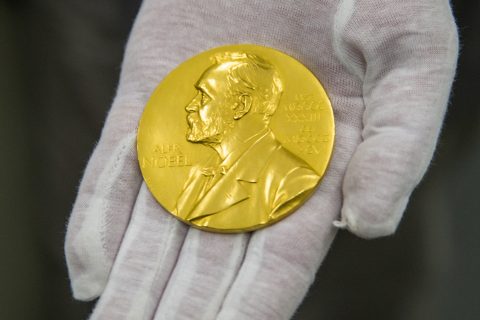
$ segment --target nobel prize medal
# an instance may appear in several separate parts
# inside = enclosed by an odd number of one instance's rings
[[[144,180],[152,194],[167,211],[182,221],[203,230],[227,233],[250,231],[270,225],[288,216],[313,194],[327,168],[334,143],[334,121],[332,108],[328,96],[318,79],[299,61],[277,50],[257,45],[242,44],[218,47],[199,54],[177,66],[156,88],[146,106],[139,124],[137,140],[138,160]]]

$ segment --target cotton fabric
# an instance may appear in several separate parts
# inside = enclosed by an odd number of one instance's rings
[[[100,297],[91,319],[289,319],[302,300],[330,246],[336,232],[333,223],[366,239],[393,234],[413,189],[423,176],[432,156],[447,104],[455,69],[458,47],[457,33],[448,0],[369,1],[365,0],[321,1],[179,1],[145,0],[139,13],[126,49],[118,91],[97,147],[89,161],[69,223],[65,248],[74,296],[85,301]],[[166,213],[152,197],[141,178],[136,160],[135,141],[136,127],[143,108],[155,86],[177,65],[195,54],[213,47],[234,43],[252,43],[276,48],[296,58],[308,67],[324,85],[333,105],[336,125],[336,142],[330,165],[322,182],[310,200],[294,214],[273,226],[248,234],[226,235],[203,232],[186,226]]]

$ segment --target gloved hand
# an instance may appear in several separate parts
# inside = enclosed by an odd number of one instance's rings
[[[145,0],[135,22],[126,50],[118,90],[99,142],[88,164],[69,223],[66,242],[66,254],[74,296],[81,300],[91,300],[101,295],[91,319],[289,319],[302,300],[335,235],[334,220],[337,227],[346,228],[360,237],[373,238],[394,233],[412,191],[423,175],[432,156],[443,118],[454,73],[458,48],[456,30],[448,0],[397,0],[261,1],[230,1]],[[137,124],[145,104],[154,88],[173,68],[190,57],[210,48],[233,43],[252,43],[271,47],[291,55],[307,66],[323,84],[332,102],[336,124],[336,138],[333,156],[326,174],[313,196],[296,212],[273,226],[251,233],[230,235],[210,233],[188,227],[163,210],[153,198],[143,182],[137,164],[135,142]]]

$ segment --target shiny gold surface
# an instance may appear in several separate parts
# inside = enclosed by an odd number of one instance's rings
[[[295,59],[274,49],[253,45],[234,45],[216,48],[202,53],[184,62],[169,74],[157,87],[146,106],[140,122],[137,140],[138,159],[144,179],[153,195],[165,209],[187,224],[206,230],[220,232],[236,232],[249,231],[269,225],[287,216],[309,197],[325,172],[332,151],[334,139],[334,124],[332,108],[324,89],[314,75]]]

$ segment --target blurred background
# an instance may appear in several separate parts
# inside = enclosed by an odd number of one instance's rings
[[[74,301],[71,297],[63,252],[65,227],[83,170],[97,140],[107,111],[115,93],[124,47],[140,1],[16,0],[0,0],[0,179],[0,320],[21,319],[86,319],[93,304]],[[430,170],[414,193],[398,232],[392,237],[368,241],[357,238],[345,232],[340,233],[321,268],[314,285],[294,319],[324,319],[347,320],[364,319],[415,320],[419,319],[460,320],[480,319],[480,106],[478,94],[480,87],[480,2],[475,0],[451,0],[461,35],[462,50],[451,103],[439,145]]]

